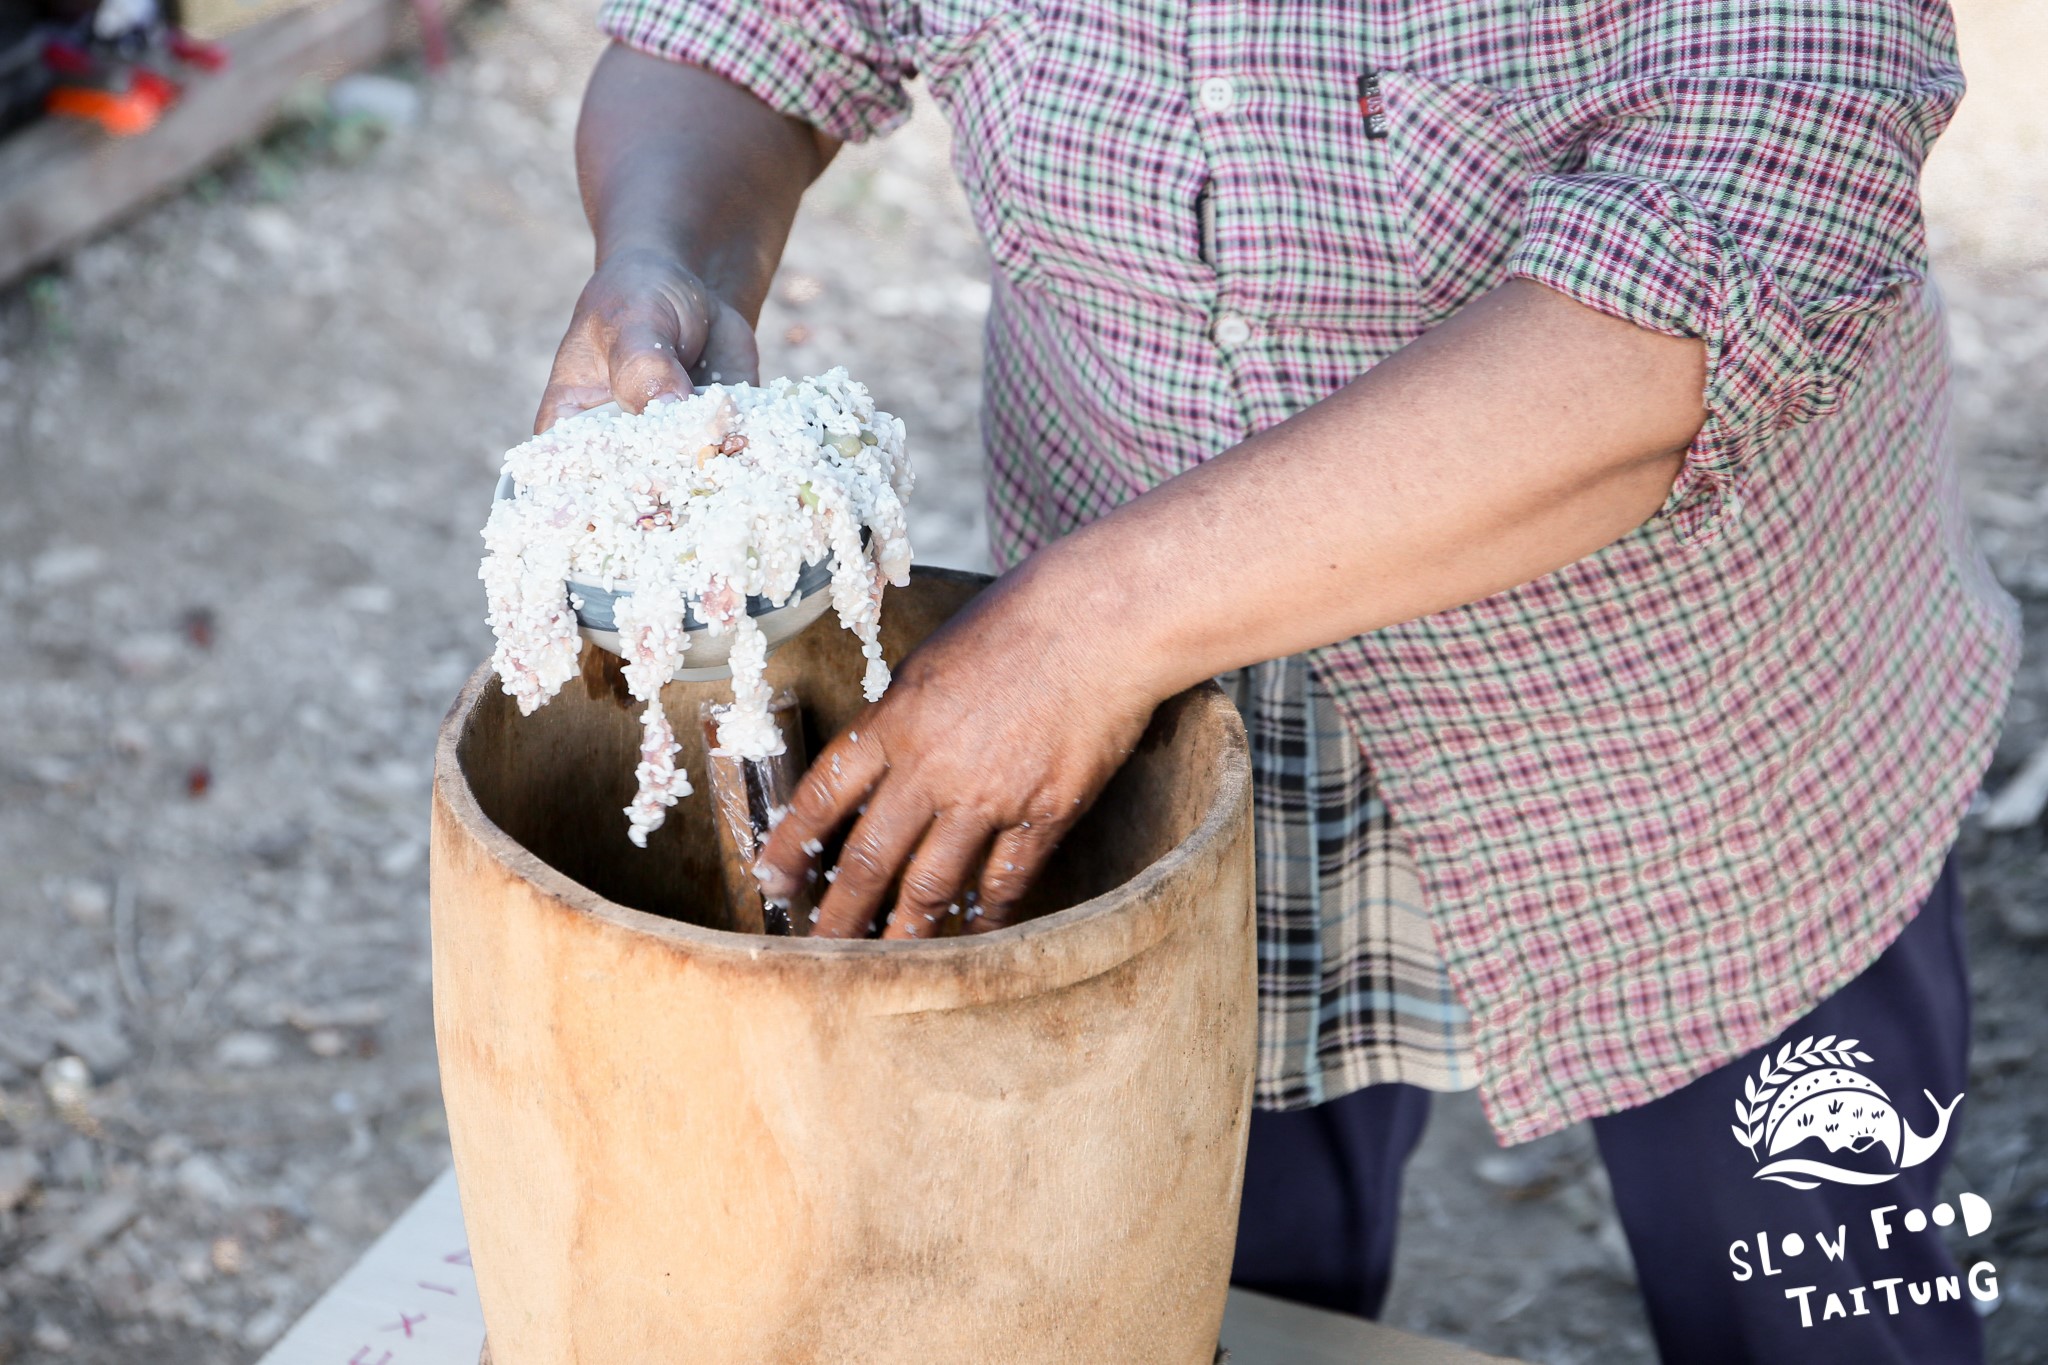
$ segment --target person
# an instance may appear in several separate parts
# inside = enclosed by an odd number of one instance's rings
[[[771,892],[816,872],[806,848],[845,832],[818,932],[898,936],[974,900],[975,930],[995,929],[1169,694],[1223,677],[1246,715],[1253,751],[1259,882],[1260,1060],[1235,1279],[1369,1316],[1386,1290],[1402,1164],[1421,1133],[1429,1092],[1475,1086],[1503,1143],[1592,1118],[1665,1362],[1975,1362],[1983,1350],[1970,1293],[1897,1292],[1960,1274],[1937,1227],[1870,1236],[1872,1208],[1932,1209],[1940,1170],[1922,1131],[1965,1085],[1968,995],[1949,845],[1987,759],[2016,657],[2017,615],[1971,544],[1942,440],[1948,370],[1917,205],[1918,165],[1961,94],[1948,12],[1932,0],[1651,0],[1629,5],[1034,0],[610,0],[577,143],[597,262],[562,343],[536,425],[612,398],[628,409],[758,369],[752,330],[802,193],[842,144],[892,129],[920,75],[954,126],[957,167],[994,263],[983,420],[997,582],[904,662],[885,698],[819,754],[763,859]],[[1858,1099],[1855,1127],[1788,1150],[1808,1075]],[[1756,1177],[1789,1161],[1838,1170],[1830,1179]]]

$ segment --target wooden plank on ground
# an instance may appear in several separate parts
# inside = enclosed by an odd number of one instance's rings
[[[452,1170],[444,1173],[366,1254],[258,1363],[267,1365],[475,1365],[484,1334]],[[1222,1335],[1234,1365],[1513,1365],[1498,1359],[1357,1320],[1233,1289]]]
[[[46,119],[0,142],[0,284],[46,263],[160,195],[186,182],[196,173],[270,126],[287,95],[308,76],[329,80],[382,58],[410,28],[410,9],[400,0],[322,0],[249,27],[225,40],[233,56],[229,68],[217,74],[191,73],[183,99],[148,134],[117,139],[70,120]]]

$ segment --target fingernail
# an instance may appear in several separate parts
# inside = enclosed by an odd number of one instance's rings
[[[792,895],[795,889],[794,880],[788,877],[779,869],[763,861],[757,861],[751,869],[759,884],[764,896],[785,899]]]

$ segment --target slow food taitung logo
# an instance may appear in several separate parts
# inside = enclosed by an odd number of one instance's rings
[[[1953,1111],[1964,1097],[1960,1093],[1943,1106],[1929,1091],[1921,1091],[1937,1115],[1933,1134],[1924,1138],[1907,1126],[1883,1089],[1855,1068],[1874,1059],[1858,1049],[1858,1040],[1829,1036],[1784,1045],[1774,1057],[1766,1052],[1755,1076],[1746,1079],[1743,1098],[1736,1102],[1733,1134],[1761,1164],[1754,1177],[1812,1190],[1822,1181],[1858,1185],[1878,1185],[1931,1158],[1944,1141]]]

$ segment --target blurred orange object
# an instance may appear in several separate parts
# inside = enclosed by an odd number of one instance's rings
[[[171,101],[150,84],[123,91],[114,91],[89,87],[59,87],[48,94],[45,104],[46,112],[54,116],[77,118],[96,123],[111,136],[133,136],[146,132],[155,125]]]

